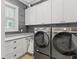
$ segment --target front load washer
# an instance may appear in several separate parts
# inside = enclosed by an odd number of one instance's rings
[[[75,59],[76,59],[76,58],[77,54],[76,56],[77,52],[77,44],[76,46],[77,42],[77,39],[76,32],[77,34],[76,27],[52,27],[52,49],[51,47],[52,51],[52,56],[56,58],[57,59],[74,59],[75,56]]]
[[[51,53],[50,48],[50,33],[51,27],[37,27],[33,30],[35,31],[34,40],[34,59],[50,59],[50,51]],[[51,58],[56,59],[54,57]]]

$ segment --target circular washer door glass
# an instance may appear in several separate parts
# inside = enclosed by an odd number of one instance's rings
[[[74,52],[76,48],[75,47],[72,40],[72,34],[67,32],[62,32],[60,33],[59,33],[56,35],[55,36],[53,39],[53,44],[56,50],[62,54],[65,55],[69,56],[75,54]]]
[[[48,34],[42,31],[38,31],[34,36],[35,43],[38,47],[43,48],[47,47],[49,43],[49,36],[47,35]]]

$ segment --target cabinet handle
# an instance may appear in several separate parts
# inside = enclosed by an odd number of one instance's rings
[[[16,41],[13,42],[16,43]]]
[[[16,47],[13,48],[16,49]]]
[[[16,54],[13,56],[16,57]]]

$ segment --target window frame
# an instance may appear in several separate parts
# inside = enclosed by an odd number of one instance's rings
[[[13,4],[6,1],[5,2],[5,8],[7,4],[9,6],[16,9],[15,12],[15,18],[14,16],[16,24],[14,28],[6,28],[5,26],[5,32],[11,32],[18,31],[18,26],[19,28],[18,23],[19,25],[18,21],[19,13],[18,14],[19,10],[18,12],[19,7]],[[5,15],[5,17],[6,17],[6,16]]]

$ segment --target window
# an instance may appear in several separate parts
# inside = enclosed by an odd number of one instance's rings
[[[7,32],[18,31],[18,7],[17,6],[12,4],[8,2],[5,2],[5,32]]]

